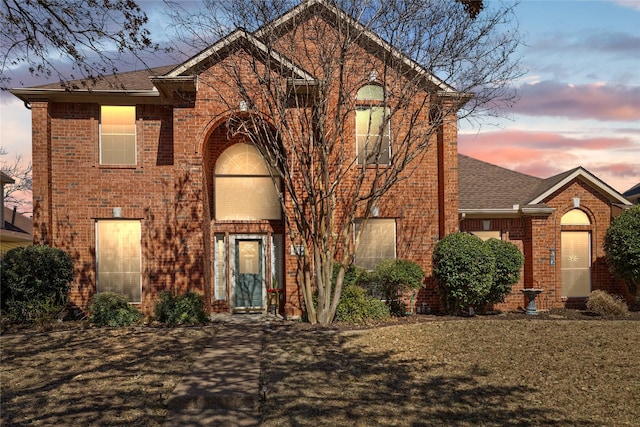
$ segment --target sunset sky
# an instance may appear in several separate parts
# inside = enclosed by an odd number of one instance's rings
[[[459,152],[483,160],[538,177],[548,177],[581,165],[622,193],[640,181],[640,0],[622,1],[552,1],[524,0],[516,9],[520,30],[524,35],[525,44],[519,52],[528,74],[516,83],[521,98],[505,116],[481,123],[460,122]],[[0,145],[10,153],[1,159],[8,162],[17,154],[28,160],[31,155],[31,136],[30,113],[19,100],[4,91],[0,96]],[[145,1],[144,6],[149,16],[154,34],[164,35],[162,9],[161,2]],[[28,87],[48,83],[16,74],[11,85],[19,88],[21,78]],[[168,65],[170,61],[154,65]]]

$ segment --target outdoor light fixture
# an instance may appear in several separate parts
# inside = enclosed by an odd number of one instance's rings
[[[239,107],[240,111],[247,111],[248,107],[247,102],[245,100],[241,100],[239,103]]]
[[[377,206],[373,206],[371,212],[372,217],[378,217],[379,215],[379,209]]]
[[[574,208],[579,208],[580,206],[580,198],[578,197],[574,197],[573,200],[573,204]]]
[[[114,207],[113,210],[113,218],[121,218],[122,214],[122,208],[120,207]]]
[[[378,75],[376,71],[374,70],[375,71],[370,71],[369,76],[369,81],[374,81],[376,80]]]
[[[490,224],[491,224],[490,220],[483,220],[483,231],[489,231],[490,229]]]
[[[555,248],[549,248],[550,256],[549,260],[549,264],[552,266],[555,266],[556,260],[556,252]]]

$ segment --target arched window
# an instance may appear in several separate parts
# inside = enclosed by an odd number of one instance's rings
[[[228,148],[222,153],[216,163],[214,174],[215,190],[215,218],[225,220],[281,219],[281,208],[278,194],[279,190],[274,184],[267,165],[260,153],[252,144],[240,143]]]
[[[384,106],[384,100],[385,96],[383,87],[373,84],[368,84],[361,87],[357,92],[356,127],[356,150],[359,164],[389,164],[390,158],[390,120],[389,122],[390,111],[388,107]]]
[[[561,221],[561,225],[590,225],[590,221],[586,213],[579,209],[574,209],[562,215]]]

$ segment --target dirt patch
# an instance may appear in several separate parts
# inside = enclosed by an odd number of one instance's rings
[[[178,381],[186,373],[196,357],[215,333],[216,326],[185,328],[90,328],[80,321],[49,326],[59,330],[44,332],[32,331],[0,336],[1,354],[0,376],[2,413],[0,418],[3,425],[32,425],[36,426],[69,425],[126,425],[155,426],[163,424],[166,413],[166,402]]]
[[[554,425],[614,426],[635,425],[640,417],[640,372],[637,365],[640,358],[640,324],[632,320],[601,320],[570,311],[565,317],[558,313],[549,313],[537,318],[517,316],[478,316],[472,319],[426,316],[399,320],[397,325],[357,330],[345,328],[327,330],[289,326],[274,327],[266,336],[263,378],[266,397],[262,409],[264,426],[302,426],[333,425],[372,426],[378,425],[421,426],[455,425],[459,426]],[[574,315],[581,320],[567,320]]]

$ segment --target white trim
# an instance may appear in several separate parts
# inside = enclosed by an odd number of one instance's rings
[[[630,202],[614,189],[598,178],[586,170],[580,167],[572,173],[528,203],[529,204],[537,204],[541,203],[549,196],[576,178],[581,178],[597,190],[607,195],[611,199],[616,201],[622,204],[630,206]]]
[[[299,79],[311,81],[315,81],[314,77],[303,70],[290,61],[279,54],[272,49],[268,49],[266,45],[245,30],[243,29],[237,29],[229,35],[198,54],[158,79],[171,79],[180,77],[180,75],[195,67],[212,56],[217,52],[241,40],[245,40],[262,52],[269,55],[275,60],[288,68],[297,75]]]
[[[472,94],[459,94],[455,89],[444,82],[415,62],[371,31],[340,9],[325,0],[309,0],[295,7],[268,25],[257,30],[254,34],[256,38],[262,38],[271,28],[275,28],[294,18],[308,9],[316,5],[320,5],[335,15],[340,19],[347,22],[354,27],[370,40],[389,52],[394,57],[438,87],[440,88],[443,94],[449,94],[470,95]]]

